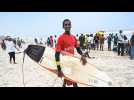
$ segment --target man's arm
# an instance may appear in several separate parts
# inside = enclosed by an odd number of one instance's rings
[[[55,58],[57,67],[58,73],[58,77],[62,77],[64,75],[61,69],[60,64],[60,52],[56,52],[55,54]]]
[[[79,54],[82,55],[83,54],[80,48],[81,47],[77,47],[76,49]]]
[[[19,51],[19,49],[13,41],[13,43],[15,48]]]
[[[56,52],[55,54],[55,58],[58,71],[61,71],[60,62],[60,52]]]
[[[76,40],[76,45],[75,46],[77,51],[81,56],[80,62],[81,60],[82,62],[83,66],[84,65],[88,62],[87,61],[84,54],[82,52],[80,48],[80,42]]]
[[[80,62],[81,60],[82,62],[82,63],[84,66],[87,62],[86,57],[85,59],[85,54],[83,54],[80,48],[81,47],[77,47],[76,49],[77,51],[81,56]]]

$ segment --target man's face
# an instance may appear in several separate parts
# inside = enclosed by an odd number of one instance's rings
[[[70,32],[71,28],[71,22],[69,21],[65,21],[64,24],[63,28],[64,28],[66,32]]]

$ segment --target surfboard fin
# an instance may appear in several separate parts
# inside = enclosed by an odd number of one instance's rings
[[[28,47],[24,50],[24,54],[25,53],[33,60],[37,62],[39,62],[41,59],[45,50],[45,47],[38,45],[28,45]]]

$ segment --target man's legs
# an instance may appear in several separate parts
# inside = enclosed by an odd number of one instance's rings
[[[124,54],[124,44],[122,42],[121,47],[121,56],[125,55]]]
[[[66,87],[66,79],[64,79],[63,86],[61,87]]]
[[[89,55],[88,51],[86,51],[85,54],[86,57],[91,58]]]
[[[101,47],[102,47],[100,43],[100,50],[101,52]]]
[[[102,52],[103,50],[103,45],[105,44],[102,44]]]
[[[134,46],[131,46],[131,50],[130,59],[132,60],[134,57]]]
[[[64,79],[63,86],[64,87],[66,87],[66,85],[73,85],[73,87],[78,87],[77,83],[75,82],[69,81],[71,80]]]
[[[95,51],[97,46],[95,42],[94,44],[94,49]]]
[[[73,83],[73,87],[78,87],[77,83]]]
[[[99,48],[99,43],[97,43],[97,51]]]
[[[12,56],[14,63],[15,64],[16,64],[15,59],[15,52],[12,52]]]
[[[10,65],[11,63],[12,56],[11,53],[12,52],[8,53],[10,58],[9,62],[10,60]]]
[[[111,42],[110,44],[110,52],[111,50]]]
[[[110,51],[110,43],[108,43],[108,51]]]
[[[91,43],[88,43],[87,47],[88,51],[89,53],[91,49]]]
[[[122,44],[118,43],[118,57],[120,55],[120,51],[121,45]]]

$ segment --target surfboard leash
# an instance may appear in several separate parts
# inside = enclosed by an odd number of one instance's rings
[[[63,76],[63,77],[72,81],[73,82],[74,82],[88,86],[95,87],[97,86],[87,84],[82,82],[76,81],[73,80],[65,76]],[[45,69],[49,71],[57,74],[56,70],[52,69],[49,68],[45,66],[38,63],[36,64],[40,65],[43,69]],[[63,82],[62,78],[61,79]]]
[[[26,86],[25,81],[24,68],[24,64],[25,56],[25,52],[23,52],[23,57],[22,70],[22,83],[25,88]]]

